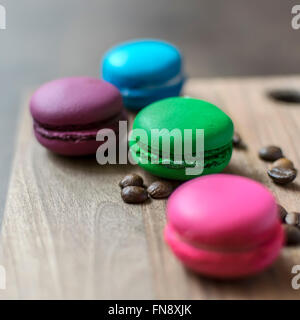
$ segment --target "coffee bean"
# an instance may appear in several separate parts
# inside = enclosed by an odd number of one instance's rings
[[[271,169],[277,167],[279,167],[289,169],[294,169],[294,165],[292,161],[286,158],[281,158],[277,160],[272,164]]]
[[[286,224],[290,225],[294,225],[295,226],[300,227],[300,214],[296,212],[291,212],[286,215],[285,220]]]
[[[130,174],[126,176],[125,176],[119,184],[120,187],[123,188],[127,187],[128,186],[138,186],[142,187],[144,183],[142,177],[136,174]]]
[[[300,103],[300,94],[298,90],[290,89],[278,89],[276,90],[271,90],[273,91],[269,92],[269,96],[276,101],[287,103]]]
[[[287,215],[288,214],[286,210],[283,206],[279,205],[278,206],[279,212],[279,216],[282,223],[285,223],[285,219]]]
[[[273,181],[277,184],[286,184],[291,182],[296,178],[297,174],[297,170],[295,169],[289,169],[277,167],[267,171],[268,174]]]
[[[261,148],[259,151],[259,157],[264,160],[269,161],[274,161],[278,160],[278,159],[283,157],[283,155],[282,151],[279,147],[273,146],[268,146]]]
[[[234,131],[233,141],[232,139],[233,146],[234,148],[239,149],[247,149],[247,147],[243,140],[242,139],[239,133],[235,132]]]
[[[148,194],[146,190],[142,187],[136,186],[128,186],[124,188],[123,188],[121,192],[121,195],[124,202],[129,203],[136,203],[136,204],[145,202],[148,198]]]
[[[234,132],[233,140],[232,140],[234,148],[235,147],[239,147],[241,145],[242,141],[241,136],[238,134],[240,133]]]
[[[173,186],[169,182],[161,181],[156,181],[149,186],[147,190],[150,196],[155,199],[159,199],[166,198],[171,194],[173,190]]]
[[[291,246],[300,245],[300,231],[297,227],[290,225],[286,225],[284,226],[285,234],[285,241],[287,246]]]

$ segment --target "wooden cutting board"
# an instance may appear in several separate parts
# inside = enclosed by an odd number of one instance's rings
[[[248,279],[236,281],[216,281],[199,276],[184,268],[175,258],[163,241],[166,200],[157,200],[141,205],[128,205],[122,202],[118,183],[125,174],[132,172],[141,172],[148,184],[155,179],[135,166],[115,165],[99,166],[94,158],[71,159],[53,155],[37,144],[32,134],[32,123],[28,113],[28,97],[24,103],[24,114],[20,122],[14,162],[2,229],[0,264],[6,267],[7,290],[0,290],[0,298],[43,299],[123,299],[277,299],[300,298],[300,292],[291,288],[291,267],[300,263],[300,247],[284,249],[280,258],[269,270]],[[300,211],[300,176],[288,187],[280,187],[273,184],[266,174],[267,164],[258,158],[257,151],[261,146],[272,144],[280,145],[288,157],[300,168],[300,104],[279,103],[270,99],[266,93],[269,89],[300,88],[300,76],[278,78],[222,79],[207,80],[191,79],[186,86],[184,94],[214,102],[232,117],[237,131],[241,134],[248,146],[248,150],[235,150],[230,164],[226,172],[247,176],[263,183],[271,189],[280,203],[289,210]]]

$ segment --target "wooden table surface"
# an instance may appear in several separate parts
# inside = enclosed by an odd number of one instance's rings
[[[165,200],[154,201],[141,205],[129,205],[122,202],[118,182],[127,173],[140,171],[148,183],[155,179],[135,166],[115,165],[99,166],[94,158],[72,159],[53,155],[37,144],[32,134],[32,123],[27,111],[28,99],[24,103],[24,114],[20,122],[14,162],[4,217],[1,242],[1,264],[5,266],[7,275],[7,290],[0,290],[0,298],[43,299],[94,299],[162,299],[300,299],[300,292],[291,288],[291,267],[300,263],[300,248],[285,248],[276,263],[266,271],[252,278],[236,281],[218,281],[202,277],[186,269],[177,261],[164,242],[162,233],[165,223]],[[280,78],[224,79],[206,80],[194,79],[189,81],[185,89],[186,95],[204,99],[216,104],[232,117],[237,131],[241,134],[248,146],[248,150],[234,150],[233,158],[225,172],[248,176],[268,186],[281,204],[289,210],[300,210],[300,189],[299,178],[286,188],[273,185],[266,173],[267,164],[258,158],[257,151],[262,145],[275,144],[282,147],[286,156],[293,160],[296,166],[300,169],[300,104],[275,103],[266,94],[267,90],[279,88],[300,88],[300,77]]]
[[[160,0],[155,1],[143,0],[22,0],[18,1],[0,0],[1,5],[5,6],[7,13],[7,30],[0,30],[0,93],[1,99],[0,122],[0,226],[1,224],[11,168],[16,128],[16,116],[19,112],[19,102],[24,88],[34,86],[61,77],[82,75],[99,77],[99,66],[102,55],[114,44],[136,38],[161,38],[177,45],[184,55],[185,69],[188,77],[204,77],[284,74],[300,73],[299,54],[300,46],[299,37],[300,31],[291,29],[291,8],[298,2],[294,0],[253,0],[249,1],[233,0],[188,0],[188,6],[184,0]]]

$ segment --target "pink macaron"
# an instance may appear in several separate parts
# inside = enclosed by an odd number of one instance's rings
[[[119,91],[116,87],[109,83],[99,79],[86,77],[75,77],[71,78],[65,78],[46,83],[37,90],[32,97],[30,103],[30,109],[34,122],[34,132],[37,139],[44,147],[56,153],[64,155],[76,156],[94,154],[101,143],[96,141],[97,132],[102,129],[112,129],[118,136],[119,121],[127,119],[123,106],[122,98]]]
[[[165,239],[176,256],[188,267],[204,275],[219,278],[236,278],[243,277],[257,273],[269,266],[278,257],[284,241],[284,234],[279,217],[277,204],[271,193],[261,184],[248,178],[226,174],[215,174],[194,179],[180,186],[170,197],[167,206],[167,217],[168,221],[165,231]]]

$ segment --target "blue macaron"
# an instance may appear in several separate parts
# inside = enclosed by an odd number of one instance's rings
[[[121,92],[125,106],[129,109],[138,110],[158,100],[169,97],[179,96],[185,80],[185,76],[183,70],[182,57],[178,49],[173,45],[163,41],[148,39],[130,41],[119,45],[106,52],[102,62],[102,73],[103,79],[115,85]]]

